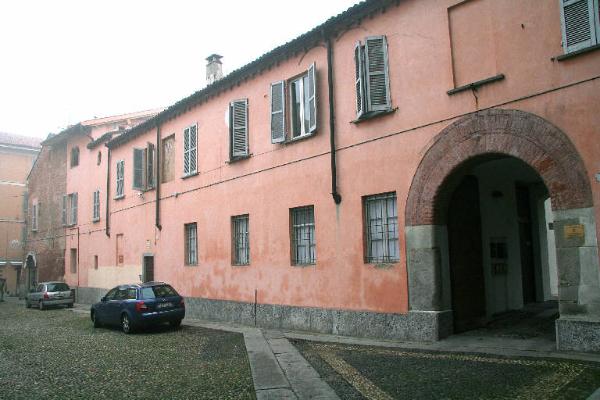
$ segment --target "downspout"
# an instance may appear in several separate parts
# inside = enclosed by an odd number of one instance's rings
[[[155,175],[156,181],[156,188],[155,193],[156,197],[155,202],[155,227],[162,231],[162,227],[160,223],[160,184],[161,180],[160,173],[160,147],[161,149],[160,140],[161,140],[160,133],[160,125],[157,121],[156,128],[156,151],[155,149],[156,157],[156,161],[155,165],[156,171]]]
[[[336,159],[335,136],[335,118],[334,97],[333,74],[333,68],[332,64],[333,54],[333,49],[330,37],[326,37],[325,31],[323,31],[323,36],[326,42],[327,52],[327,80],[328,88],[329,110],[329,120],[330,142],[331,180],[331,193],[335,204],[340,204],[342,200],[342,196],[337,192],[337,170]]]
[[[110,147],[106,146],[108,150],[107,155],[107,166],[106,189],[106,204],[105,227],[105,232],[106,236],[110,237],[110,222],[109,218],[110,214],[109,208],[110,202],[110,173],[111,155],[111,151]]]

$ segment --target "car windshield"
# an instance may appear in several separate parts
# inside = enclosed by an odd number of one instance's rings
[[[50,283],[48,284],[47,285],[47,291],[50,292],[65,291],[69,291],[70,289],[68,285],[64,283]]]
[[[143,299],[163,298],[167,297],[178,296],[178,293],[169,285],[161,285],[159,286],[145,287],[141,290]]]

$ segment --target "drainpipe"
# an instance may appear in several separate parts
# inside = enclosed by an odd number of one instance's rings
[[[332,64],[333,54],[333,49],[330,37],[326,37],[325,31],[323,31],[323,36],[326,42],[327,52],[327,80],[328,88],[329,110],[329,120],[330,142],[331,168],[331,193],[335,204],[340,204],[342,200],[342,196],[337,192],[337,171],[336,160],[335,137],[335,121],[334,98],[333,75],[333,68]]]
[[[161,140],[160,133],[160,125],[157,121],[156,130],[156,146],[155,150],[156,156],[156,160],[155,167],[156,171],[155,175],[156,183],[155,196],[156,194],[155,205],[155,226],[160,230],[162,230],[162,227],[160,223],[160,165],[160,147],[161,149],[160,140]]]
[[[107,146],[106,146],[108,150],[107,155],[107,166],[106,189],[106,204],[105,227],[105,232],[106,236],[110,237],[110,222],[109,218],[110,214],[109,210],[110,200],[110,176],[111,154],[111,149]]]

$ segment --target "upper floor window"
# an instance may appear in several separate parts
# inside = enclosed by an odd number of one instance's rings
[[[161,182],[164,183],[168,182],[174,179],[175,170],[174,166],[175,156],[175,136],[174,134],[167,137],[162,140],[161,165],[161,175],[160,173]]]
[[[561,13],[563,48],[566,53],[572,52],[596,45],[600,44],[600,13],[598,0],[561,0]]]
[[[317,110],[316,101],[316,75],[315,62],[308,68],[307,72],[298,77],[285,81],[275,82],[271,84],[271,137],[272,143],[286,142],[288,121],[286,119],[286,109],[290,114],[289,126],[290,132],[290,139],[294,139],[312,134],[316,131]],[[286,95],[289,99],[286,103]]]
[[[229,106],[229,125],[230,147],[230,159],[233,160],[240,157],[245,157],[249,155],[248,132],[248,99],[242,99],[231,102]]]
[[[388,58],[388,50],[386,36],[374,36],[365,38],[364,46],[360,41],[356,43],[354,55],[355,63],[355,82],[357,118],[364,118],[375,112],[387,111],[391,109],[391,103],[389,85]]]
[[[31,229],[32,231],[36,231],[38,230],[39,212],[40,204],[36,201],[32,204],[31,225]]]
[[[100,190],[97,190],[93,192],[93,222],[96,222],[100,220]]]
[[[115,198],[120,198],[124,197],[124,160],[119,160],[116,164],[116,194]]]
[[[147,147],[145,149],[133,148],[134,156],[133,185],[133,189],[142,190],[148,190],[155,187],[155,146],[151,143],[147,143]]]
[[[78,193],[71,193],[69,194],[63,195],[62,202],[62,225],[77,225],[78,207]]]
[[[183,154],[184,162],[184,176],[195,174],[197,171],[197,125],[192,125],[184,130],[184,156]]]
[[[71,149],[70,166],[71,168],[74,167],[78,166],[79,162],[79,149],[78,147],[74,147]]]
[[[398,238],[397,217],[397,202],[395,193],[388,193],[386,194],[364,197],[365,235],[365,261],[368,263],[386,263],[397,262],[399,259]]]

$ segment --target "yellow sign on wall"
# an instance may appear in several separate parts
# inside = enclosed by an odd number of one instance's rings
[[[585,225],[580,224],[576,224],[574,225],[565,225],[564,228],[564,235],[565,239],[579,238],[583,239],[585,235],[584,226]]]

